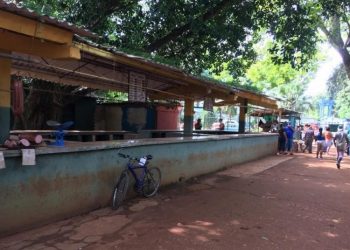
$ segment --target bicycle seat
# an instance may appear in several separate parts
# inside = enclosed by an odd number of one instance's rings
[[[153,156],[152,155],[148,155],[146,156],[147,160],[152,160],[153,158]]]

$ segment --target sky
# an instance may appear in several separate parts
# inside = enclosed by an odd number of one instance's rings
[[[322,49],[327,52],[326,60],[322,63],[321,63],[319,68],[315,75],[315,77],[309,84],[307,92],[310,96],[317,96],[317,95],[325,93],[327,88],[326,83],[328,79],[332,74],[334,70],[338,65],[342,63],[342,60],[340,56],[336,51],[336,50],[329,45],[324,45]]]

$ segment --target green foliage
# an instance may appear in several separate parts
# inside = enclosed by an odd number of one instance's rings
[[[350,90],[350,85],[347,85],[342,91],[338,92],[336,99],[336,103],[335,108],[337,115],[340,118],[345,118],[349,119],[350,117],[350,94],[349,96]]]
[[[288,83],[295,79],[298,74],[301,74],[297,70],[293,69],[290,64],[279,64],[281,65],[274,64],[271,58],[266,58],[265,60],[259,61],[250,67],[247,72],[247,76],[257,88],[262,89],[271,89]]]
[[[113,33],[116,21],[115,17],[119,15],[134,12],[139,6],[137,0],[118,0],[114,1],[104,0],[103,1],[97,0],[27,0],[22,3],[27,7],[34,10],[39,13],[49,15],[59,19],[73,23],[76,25],[85,27],[93,31],[102,36],[104,36],[109,32]]]
[[[253,1],[219,0],[164,0],[160,1],[146,0],[120,0],[116,1],[104,0],[28,0],[23,3],[41,13],[45,13],[87,27],[101,36],[101,42],[116,46],[121,49],[138,50],[170,60],[190,73],[200,74],[204,69],[211,69],[212,73],[219,73],[226,67],[234,79],[243,76],[246,70],[254,62],[256,55],[253,45],[259,40],[263,30],[272,36],[273,42],[269,49],[272,54],[271,59],[274,63],[287,64],[294,68],[306,66],[316,53],[319,39],[318,28],[322,28],[333,45],[340,47],[342,40],[339,32],[350,29],[345,24],[349,22],[350,4],[348,0],[257,0]],[[341,29],[336,28],[341,24]]]
[[[327,96],[331,99],[335,99],[340,91],[344,91],[347,86],[350,86],[350,81],[347,76],[344,65],[339,65],[334,71],[332,75],[328,80],[327,83]]]
[[[100,102],[107,103],[114,103],[123,102],[128,100],[128,96],[127,93],[125,93],[114,91],[99,91],[94,93],[97,95]]]
[[[283,100],[281,103],[282,107],[301,112],[308,112],[314,107],[305,95],[305,91],[309,82],[312,77],[312,73],[316,68],[317,63],[315,60],[309,61],[307,67],[309,71],[293,68],[291,64],[287,63],[283,64],[276,64],[273,59],[273,56],[270,51],[272,44],[271,38],[265,38],[265,42],[259,44],[256,48],[259,60],[247,70],[246,76],[252,85],[269,95],[277,97]]]
[[[213,0],[181,0],[175,1],[171,0],[155,1],[145,0],[141,1],[129,0],[110,1],[90,0],[28,0],[23,3],[41,13],[49,14],[76,24],[85,26],[98,34],[102,37],[101,42],[116,46],[122,50],[141,50],[154,56],[156,55],[175,62],[175,65],[185,69],[190,73],[199,74],[205,69],[212,68],[216,73],[222,70],[221,66],[224,62],[228,62],[228,68],[235,77],[243,74],[245,69],[252,63],[255,57],[252,47],[256,38],[254,33],[255,25],[255,19],[251,18],[254,14],[256,7],[251,1]]]
[[[317,43],[323,39],[319,33],[320,28],[331,44],[342,56],[347,74],[350,79],[350,57],[348,49],[344,44],[349,41],[350,27],[350,0],[344,0],[227,0],[164,0],[160,1],[146,0],[27,0],[22,3],[42,14],[48,14],[88,28],[102,37],[96,42],[108,45],[116,46],[119,50],[145,57],[155,61],[179,67],[190,73],[198,75],[207,69],[209,76],[214,75],[215,79],[223,81],[228,84],[253,90],[266,91],[287,98],[286,106],[298,109],[295,98],[302,95],[302,88],[296,87],[298,81],[306,82],[303,77],[306,69],[312,69],[317,50]],[[267,48],[270,52],[266,58],[260,58],[255,46],[261,39],[266,40],[265,33],[272,39]]]
[[[340,118],[350,118],[350,95],[349,97],[350,89],[350,81],[347,76],[344,65],[340,65],[334,72],[332,76],[328,80],[327,84],[328,90],[327,88],[328,95],[331,99],[335,99],[335,107],[336,115]]]

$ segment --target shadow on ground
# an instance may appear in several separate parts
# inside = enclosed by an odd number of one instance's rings
[[[160,190],[160,194],[151,199],[135,199],[128,201],[119,211],[113,211],[108,208],[95,211],[89,214],[52,224],[44,227],[1,239],[0,249],[182,249],[349,249],[350,243],[350,202],[348,201],[350,192],[350,160],[346,158],[340,170],[336,169],[334,151],[332,156],[327,156],[322,160],[315,159],[313,154],[297,154],[293,156],[275,156],[246,164],[213,174],[196,178],[184,183]]]

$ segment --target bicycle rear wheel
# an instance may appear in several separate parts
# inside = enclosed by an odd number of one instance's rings
[[[118,209],[124,199],[128,189],[129,181],[129,176],[127,170],[124,170],[121,174],[119,178],[118,182],[114,189],[113,193],[112,202],[112,209],[116,210],[117,209]]]
[[[150,197],[156,194],[160,185],[161,177],[161,173],[158,167],[152,167],[148,169],[147,168],[146,173],[143,181],[142,194],[146,197]]]

